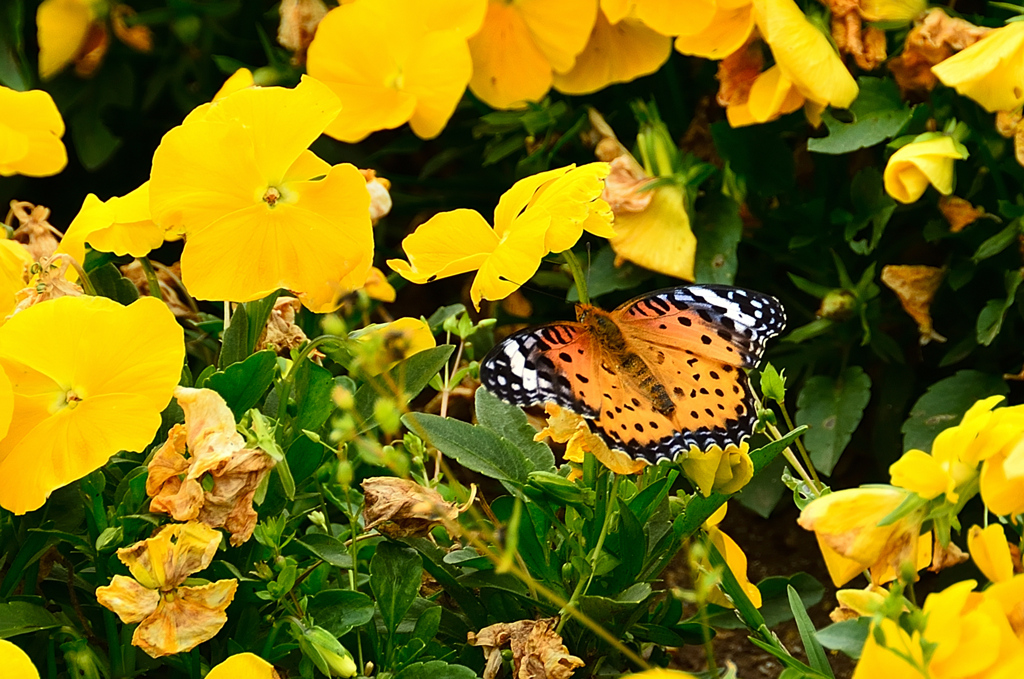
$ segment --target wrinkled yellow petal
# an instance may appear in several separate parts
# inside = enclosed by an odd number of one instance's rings
[[[78,214],[68,228],[64,238],[72,240],[81,239],[100,251],[142,258],[164,242],[164,230],[150,219],[149,200],[149,186],[147,182],[123,197],[114,197],[105,202],[101,201],[93,194],[88,194]]]
[[[126,307],[102,297],[66,297],[38,304],[15,315],[0,330],[0,365],[10,379],[15,396],[11,429],[0,443],[0,477],[19,479],[18,484],[0,484],[0,505],[20,515],[41,506],[50,492],[101,467],[110,456],[122,450],[139,452],[151,441],[160,424],[160,415],[179,379],[184,359],[183,331],[165,305],[157,299],[145,297]]]
[[[640,473],[650,464],[646,461],[641,459],[634,459],[625,452],[610,449],[601,437],[592,433],[587,425],[583,424],[577,428],[576,432],[569,440],[566,447],[565,459],[582,464],[586,452],[593,454],[597,461],[614,473],[624,475],[636,474]]]
[[[216,471],[238,453],[246,447],[246,441],[237,430],[234,416],[221,395],[217,392],[210,389],[197,389],[178,386],[174,392],[175,399],[184,412],[186,435],[186,444],[192,458],[188,477],[199,480],[204,474]]]
[[[1004,531],[1001,525],[996,522],[983,529],[976,525],[971,527],[968,534],[968,550],[976,565],[991,582],[1001,582],[1010,580],[1014,574],[1013,563]]]
[[[1024,23],[1012,22],[1001,28],[993,30],[972,45],[932,67],[932,71],[945,85],[955,88],[957,92],[974,100],[990,112],[1014,110],[1024,104],[1024,72],[1019,66],[1024,56]]]
[[[694,280],[694,267],[697,242],[691,228],[683,191],[678,187],[666,185],[654,189],[654,196],[646,210],[636,213],[624,213],[616,216],[614,224],[616,235],[609,240],[617,257],[628,260],[653,271],[690,281]]]
[[[889,158],[883,174],[884,188],[889,195],[903,203],[912,203],[920,198],[929,184],[933,185],[942,195],[948,195],[952,192],[954,172],[954,161],[963,158],[953,139],[947,136],[941,136],[936,138],[910,143],[900,148]]]
[[[133,576],[141,585],[150,589],[168,591],[177,587],[189,576],[208,567],[216,553],[221,541],[221,533],[201,523],[192,521],[184,524],[172,524],[163,527],[152,537],[117,551],[118,558],[128,567]]]
[[[552,71],[551,64],[533,40],[522,15],[513,6],[500,2],[489,2],[483,28],[469,42],[473,65],[473,72],[469,85],[470,90],[483,102],[496,109],[524,108],[527,102],[539,102],[552,85]]]
[[[67,163],[67,151],[61,139],[65,131],[64,122],[51,96],[41,89],[19,92],[0,85],[0,176],[11,176],[15,174],[38,177],[54,175],[63,170]]]
[[[39,679],[40,675],[28,655],[15,644],[5,639],[0,639],[0,667],[4,667],[4,674],[7,679]]]
[[[745,44],[754,29],[754,14],[752,5],[748,4],[735,8],[726,8],[718,7],[710,23],[702,30],[698,32],[685,31],[677,36],[674,45],[676,50],[684,54],[711,59],[722,59],[733,53]]]
[[[161,597],[156,611],[140,623],[133,636],[132,643],[154,658],[188,651],[215,636],[227,621],[225,610],[232,601],[238,585],[237,580],[221,580],[201,587],[181,587]]]
[[[539,441],[548,438],[557,443],[567,443],[579,430],[581,425],[585,426],[585,419],[581,416],[552,402],[546,402],[545,407],[545,412],[547,416],[546,426],[535,435],[534,440]]]
[[[498,237],[480,214],[473,210],[460,209],[436,215],[420,226],[401,243],[409,262],[395,259],[386,262],[390,267],[405,278],[415,283],[424,283],[478,269],[498,246]]]
[[[889,469],[892,484],[909,490],[916,493],[924,499],[930,500],[944,493],[951,493],[955,482],[938,461],[930,455],[919,450],[909,450],[899,460],[891,465]]]
[[[94,3],[87,0],[44,0],[37,10],[36,19],[39,50],[39,72],[42,79],[47,80],[58,74],[76,57],[87,35],[90,25],[96,18]]]
[[[436,346],[436,342],[428,324],[421,319],[408,317],[397,319],[391,322],[370,327],[359,332],[354,338],[360,347],[354,350],[361,359],[360,366],[365,375],[378,375],[388,370],[399,362],[415,354]]]
[[[4,239],[0,241],[0,326],[4,323],[7,316],[13,311],[16,304],[15,294],[27,285],[28,269],[33,265],[33,260],[27,249],[19,242]]]
[[[859,10],[861,15],[866,21],[875,22],[910,22],[925,11],[928,5],[927,0],[860,0]]]
[[[539,210],[547,212],[551,218],[551,223],[545,239],[545,247],[549,252],[558,253],[569,249],[579,240],[585,228],[594,233],[605,237],[614,236],[611,226],[613,218],[610,207],[601,197],[604,187],[604,178],[608,175],[609,167],[607,163],[591,163],[573,169],[541,187],[524,214],[531,214]]]
[[[153,613],[156,609],[160,600],[160,592],[155,589],[148,588],[131,578],[121,575],[114,575],[110,585],[97,588],[96,597],[98,602],[118,615],[122,622],[129,624],[140,622]]]
[[[249,653],[239,653],[231,656],[212,668],[205,679],[278,679],[279,676],[272,665],[255,654]]]
[[[989,510],[998,515],[1003,516],[1024,513],[1024,477],[1019,476],[1013,477],[1008,475],[1005,468],[1006,454],[998,454],[985,460],[983,464],[980,479],[980,486],[983,502]]]
[[[553,86],[560,92],[577,95],[593,93],[613,84],[627,82],[655,72],[667,61],[671,51],[671,39],[661,35],[637,20],[625,19],[614,24],[610,23],[603,12],[599,12],[592,34],[584,51],[577,56],[573,67],[569,72],[553,74]]]
[[[252,71],[247,68],[239,68],[228,78],[211,100],[215,102],[226,97],[235,92],[254,86],[254,79]]]
[[[815,536],[833,584],[837,587],[841,587],[862,573],[866,567],[858,561],[846,558],[831,547],[819,534]]]
[[[549,170],[525,177],[517,181],[500,197],[494,213],[494,229],[499,237],[504,235],[512,226],[515,221],[535,200],[541,187],[552,183],[557,179],[574,169],[575,164]]]
[[[552,222],[551,216],[545,211],[531,211],[527,210],[501,238],[494,250],[482,263],[471,287],[470,296],[477,310],[482,299],[493,300],[503,299],[520,287],[535,274],[546,251],[545,239]]]
[[[753,466],[749,456],[749,445],[745,442],[739,447],[729,445],[724,451],[717,444],[704,452],[692,447],[680,462],[684,472],[693,481],[705,498],[713,492],[734,493],[748,483],[753,474]]]

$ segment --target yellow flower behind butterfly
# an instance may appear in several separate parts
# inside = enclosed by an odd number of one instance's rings
[[[493,228],[476,210],[460,209],[435,215],[403,240],[402,245],[409,261],[389,260],[388,265],[406,279],[418,284],[477,270],[471,289],[471,299],[478,310],[481,301],[502,299],[512,293],[536,273],[545,254],[563,252],[572,247],[586,231],[605,238],[613,235],[611,211],[606,202],[600,198],[608,168],[607,163],[592,163],[580,167],[568,166],[530,176],[517,182],[501,197],[495,210]]]
[[[35,177],[55,175],[63,170],[67,163],[67,152],[62,140],[65,130],[64,122],[50,94],[41,90],[19,92],[0,85],[0,178],[17,174]]]
[[[293,291],[306,307],[318,313],[337,309],[343,295],[362,286],[369,272],[374,248],[365,178],[350,164],[330,165],[307,149],[337,115],[342,105],[326,85],[306,76],[295,89],[274,87],[242,89],[211,104],[200,106],[180,125],[166,134],[154,155],[150,186],[150,207],[153,220],[164,229],[181,227],[188,236],[181,260],[183,282],[193,297],[206,300],[253,301],[282,288]]]
[[[747,557],[738,544],[718,527],[727,512],[727,504],[724,504],[708,518],[704,526],[708,539],[725,561],[731,572],[750,601],[756,608],[760,608],[762,604],[762,596],[758,587],[749,581],[747,573]],[[708,602],[727,607],[734,608],[733,603],[720,587],[716,587],[710,594]],[[704,567],[711,569],[711,564],[707,563]]]
[[[238,679],[242,678],[249,679],[279,679],[280,675],[276,671],[272,665],[253,653],[239,653],[229,657],[211,669],[204,679]]]

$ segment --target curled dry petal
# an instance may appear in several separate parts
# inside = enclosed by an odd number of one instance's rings
[[[643,212],[649,206],[654,195],[653,191],[644,189],[654,180],[647,176],[643,169],[631,155],[622,155],[610,161],[610,171],[605,181],[605,186],[602,197],[610,206],[614,214]]]
[[[10,238],[24,244],[35,261],[51,256],[56,251],[61,233],[48,222],[50,211],[47,207],[40,205],[34,205],[28,202],[11,200],[10,211],[20,222]]]
[[[974,25],[962,19],[950,17],[940,8],[931,9],[908,34],[902,53],[889,61],[889,66],[904,96],[911,94],[921,95],[931,91],[938,81],[931,68],[957,52],[975,43],[991,29]]]
[[[365,498],[363,514],[367,530],[375,528],[380,532],[390,537],[395,538],[426,535],[434,526],[452,522],[458,517],[459,509],[454,503],[446,502],[436,490],[422,486],[412,481],[393,477],[370,477],[361,482]]]
[[[937,573],[947,568],[958,565],[965,562],[969,559],[969,555],[963,551],[953,542],[949,542],[947,546],[943,547],[936,536],[934,540],[932,554],[932,560],[928,570],[931,572]]]
[[[304,64],[306,52],[313,39],[318,25],[328,11],[326,5],[320,0],[283,0],[280,5],[280,22],[278,32],[278,43],[293,53],[293,64]]]
[[[295,323],[296,315],[301,308],[301,303],[298,299],[291,297],[279,297],[275,303],[267,322],[256,344],[256,350],[270,349],[282,357],[290,357],[290,351],[299,347],[309,340],[302,329]],[[310,355],[312,359],[318,363],[323,354],[315,349]]]
[[[154,613],[142,621],[133,636],[132,643],[154,658],[188,651],[215,636],[227,621],[225,610],[233,599],[238,584],[236,580],[220,580],[201,587],[181,587],[162,596]]]
[[[131,578],[121,575],[114,575],[110,585],[97,588],[96,593],[97,600],[101,605],[115,612],[124,623],[131,624],[140,622],[150,615],[156,610],[160,600],[160,591],[147,588]]]
[[[110,15],[111,23],[115,36],[122,42],[138,52],[149,53],[153,47],[153,38],[152,33],[148,26],[142,23],[135,23],[129,26],[126,19],[133,17],[137,14],[134,9],[127,5],[118,4],[111,8]]]
[[[951,232],[957,233],[980,218],[986,215],[985,209],[980,206],[974,206],[970,202],[956,196],[943,196],[939,198],[938,207],[949,224]]]
[[[184,291],[181,282],[180,262],[169,266],[152,260],[161,296],[164,302],[177,318],[198,319],[197,312],[192,308],[183,302],[179,293]],[[152,295],[149,286],[149,282],[139,260],[134,260],[129,263],[120,267],[121,274],[136,286],[141,295]]]
[[[912,265],[889,265],[882,268],[881,281],[896,293],[904,309],[917,323],[920,335],[920,342],[923,346],[933,340],[942,342],[946,339],[933,330],[930,305],[945,276],[945,270],[937,267]]]
[[[508,644],[512,650],[515,679],[568,679],[576,669],[585,665],[581,659],[570,654],[560,635],[554,632],[556,618],[538,620],[524,620],[511,623],[498,623],[487,627],[476,633],[468,633],[468,644],[482,647],[487,663],[484,673],[484,679],[493,679],[501,665],[501,648]]]
[[[30,284],[15,295],[15,307],[10,316],[42,302],[65,297],[75,297],[83,295],[83,289],[78,285],[68,280],[70,274],[69,269],[71,261],[69,256],[64,254],[57,254],[44,258],[38,263],[38,271]]]
[[[385,178],[377,176],[373,169],[361,169],[360,172],[366,180],[366,188],[370,195],[370,218],[374,225],[383,217],[390,213],[393,203],[389,192],[391,185],[390,181]]]
[[[203,498],[203,490],[201,485],[196,479],[180,477],[188,472],[189,463],[184,456],[186,449],[186,433],[184,425],[176,424],[169,432],[167,441],[157,450],[148,467],[148,475],[146,485],[147,494],[152,497],[150,512],[169,514],[180,521],[192,520],[198,517]]]
[[[117,551],[118,558],[127,566],[134,577],[142,586],[156,590],[169,591],[179,586],[190,575],[206,568],[211,563],[221,541],[221,535],[216,530],[196,522],[163,526],[153,537]]]

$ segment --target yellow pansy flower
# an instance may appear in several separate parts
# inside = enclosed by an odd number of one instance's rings
[[[805,507],[798,520],[801,527],[815,532],[834,583],[838,588],[864,570],[871,570],[874,582],[880,582],[888,569],[897,573],[902,563],[908,561],[917,562],[921,525],[924,519],[924,509],[917,510],[885,526],[877,524],[898,508],[910,494],[906,489],[893,487],[868,487],[843,490],[828,494],[814,500]]]
[[[690,32],[697,32],[706,29],[715,17],[716,7],[724,2],[736,4],[737,0],[694,0],[683,2],[676,2],[661,0],[601,0],[601,7],[613,24],[628,16],[635,17],[664,36],[674,36]]]
[[[505,298],[536,273],[544,254],[570,249],[585,231],[604,237],[613,235],[611,210],[600,197],[608,167],[606,163],[592,163],[581,167],[567,166],[528,177],[517,182],[501,197],[495,210],[493,229],[475,210],[461,209],[436,215],[403,240],[403,248],[410,261],[388,260],[388,266],[413,283],[423,283],[471,271],[478,270],[471,289],[471,298],[477,309],[483,299],[494,300]]]
[[[602,9],[598,14],[590,38],[584,51],[577,56],[573,68],[565,73],[553,73],[554,88],[563,93],[576,95],[593,93],[615,83],[629,82],[639,77],[656,72],[667,60],[671,51],[671,40],[666,36],[662,36],[638,20],[626,17],[613,24]]]
[[[127,566],[132,576],[114,575],[110,585],[97,588],[96,595],[98,602],[118,615],[125,624],[138,623],[131,642],[154,658],[188,651],[215,636],[227,621],[225,610],[233,599],[238,584],[237,580],[227,579],[200,586],[181,586],[189,576],[208,567],[214,558],[221,540],[220,532],[200,523],[191,522],[164,526],[152,537],[117,551],[118,558]]]
[[[86,242],[96,250],[113,253],[122,256],[144,257],[152,250],[158,248],[164,241],[165,231],[152,220],[150,212],[149,181],[122,197],[113,197],[106,201],[102,201],[92,193],[87,195],[78,214],[69,226],[62,243],[68,244],[76,239]]]
[[[715,445],[704,451],[692,447],[681,460],[682,469],[696,485],[703,496],[707,497],[713,492],[728,494],[737,492],[750,481],[753,475],[753,464],[749,454],[749,444],[744,441],[740,446],[730,445],[723,449]]]
[[[370,326],[352,334],[350,338],[356,341],[353,350],[356,355],[360,369],[367,375],[378,375],[388,370],[402,360],[422,351],[435,347],[436,342],[428,324],[419,318],[404,317],[387,323]]]
[[[540,101],[552,85],[552,73],[567,73],[573,68],[576,58],[585,48],[597,18],[598,4],[592,0],[522,0],[512,3],[501,0],[489,0],[483,26],[469,41],[472,58],[472,76],[469,86],[474,95],[495,109],[524,108],[527,102]]]
[[[216,102],[238,91],[255,86],[254,76],[251,70],[247,68],[238,68],[232,75],[227,78],[213,98],[212,101]]]
[[[49,176],[61,172],[67,164],[67,151],[61,139],[65,131],[64,122],[52,98],[47,92],[40,90],[19,92],[0,85],[0,176],[11,176],[17,174],[35,177]]]
[[[153,298],[141,298],[127,307],[102,297],[63,297],[22,310],[0,328],[0,365],[13,387],[13,415],[7,436],[0,440],[0,477],[19,480],[15,483],[0,484],[0,505],[19,515],[41,507],[51,492],[103,466],[110,456],[122,450],[140,451],[150,443],[160,424],[160,415],[180,377],[184,356],[183,331],[164,304]]]
[[[905,144],[889,158],[883,174],[885,192],[898,201],[906,204],[915,202],[923,195],[928,185],[932,184],[942,195],[948,195],[953,191],[954,161],[967,158],[967,151],[951,137],[947,135],[940,135]]]
[[[655,668],[641,672],[627,675],[622,675],[638,679],[697,679],[694,675],[686,672],[664,668]]]
[[[1024,22],[1016,21],[990,32],[972,45],[932,67],[932,72],[947,86],[955,88],[957,92],[981,104],[988,112],[1009,111],[1024,105],[1024,69],[1019,68],[1024,58]]]
[[[326,84],[340,98],[342,109],[325,133],[344,142],[358,142],[375,130],[396,128],[407,122],[418,136],[430,139],[440,134],[464,93],[473,69],[466,37],[477,29],[483,16],[483,2],[416,2],[412,0],[362,0],[334,8],[321,22],[307,53],[307,73]]]
[[[70,64],[79,54],[98,15],[97,8],[98,2],[91,0],[44,0],[37,9],[36,19],[39,49],[39,72],[42,79],[47,80],[55,76]]]
[[[705,523],[704,527],[709,539],[726,562],[730,570],[753,605],[759,609],[762,604],[762,597],[758,587],[749,581],[747,573],[747,557],[737,543],[729,536],[718,528],[718,524],[723,520],[727,512],[727,504],[723,504]],[[709,602],[731,608],[735,607],[733,603],[718,586],[712,591],[708,599]],[[703,565],[710,570],[710,563]]]
[[[0,639],[0,667],[4,667],[4,674],[7,679],[39,679],[39,673],[29,657],[20,647],[5,639]]]
[[[1008,581],[1014,576],[1013,562],[1003,528],[1000,524],[994,523],[983,529],[976,525],[971,527],[968,534],[968,550],[972,559],[984,575],[993,583]]]
[[[279,675],[271,664],[254,654],[250,653],[239,653],[231,656],[212,668],[205,679],[239,679],[243,677],[247,679],[280,679]]]
[[[723,59],[742,47],[753,33],[755,22],[754,7],[751,0],[720,0],[714,3],[705,0],[693,4],[705,13],[707,4],[714,4],[714,10],[706,24],[702,21],[688,22],[676,33],[675,49],[684,54],[711,59]]]
[[[0,241],[0,326],[4,323],[8,315],[12,313],[17,303],[16,296],[26,286],[29,279],[29,269],[34,263],[32,258],[27,249],[19,242],[5,239]]]
[[[294,90],[277,87],[244,89],[193,111],[182,124],[166,134],[154,155],[150,186],[150,204],[153,220],[165,229],[179,225],[188,234],[181,261],[183,283],[194,297],[206,300],[253,301],[281,288],[294,291],[305,307],[319,313],[337,309],[342,295],[363,285],[372,261],[373,241],[366,182],[356,167],[346,164],[331,166],[307,149],[339,112],[341,103],[326,85],[306,76]]]

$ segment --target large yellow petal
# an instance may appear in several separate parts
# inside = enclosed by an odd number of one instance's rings
[[[893,620],[883,618],[878,625],[881,633],[877,636],[873,633],[868,634],[852,679],[876,679],[887,678],[912,679],[927,679],[928,675],[922,673],[919,668],[925,665],[922,657],[923,653],[920,642],[917,638],[913,638]],[[879,643],[878,638],[886,640],[884,645]]]
[[[1010,580],[1014,575],[1013,561],[1003,528],[999,523],[993,523],[984,529],[975,525],[970,528],[968,536],[968,550],[975,563],[990,582],[1002,582]]]
[[[517,181],[500,197],[494,213],[494,229],[498,236],[504,235],[512,225],[517,217],[535,200],[538,191],[541,187],[554,181],[574,169],[575,165],[570,165],[531,175]]]
[[[26,286],[26,275],[33,261],[26,248],[19,242],[3,239],[0,243],[0,325],[4,324],[4,320],[13,311],[16,304],[14,295]]]
[[[521,14],[511,5],[491,1],[488,6],[486,18],[482,28],[469,42],[473,63],[473,73],[469,86],[474,95],[490,106],[497,109],[522,108],[529,102],[540,101],[552,85],[552,70],[550,62],[534,41]]]
[[[572,247],[580,239],[585,223],[590,231],[607,236],[615,235],[611,228],[613,215],[607,203],[600,197],[604,189],[604,180],[609,171],[609,164],[591,163],[575,168],[540,188],[526,212],[544,210],[551,215],[551,222],[545,241],[545,247],[550,252],[562,252]]]
[[[169,591],[179,586],[187,577],[208,567],[216,553],[222,539],[218,531],[199,522],[191,521],[187,523],[167,525],[161,528],[154,536],[117,551],[118,557],[139,583],[148,588]]]
[[[242,678],[249,679],[278,679],[278,675],[271,664],[254,654],[250,653],[240,653],[231,656],[217,665],[206,675],[206,679],[238,679]]]
[[[377,3],[387,8],[388,15],[394,17],[414,17],[416,22],[420,23],[429,31],[453,30],[464,39],[471,37],[479,31],[483,23],[487,8],[488,0],[385,0]]]
[[[611,25],[602,10],[598,15],[591,37],[584,51],[578,55],[572,69],[565,73],[555,73],[553,77],[554,88],[564,93],[577,95],[593,93],[612,84],[627,82],[655,72],[667,61],[671,51],[671,39],[666,36],[662,36],[639,21],[627,19]]]
[[[716,7],[715,0],[686,0],[682,2],[675,0],[635,0],[635,16],[651,28],[665,36],[692,35],[700,33],[710,28],[715,17]]]
[[[910,490],[926,500],[930,500],[952,490],[954,485],[953,479],[936,459],[930,455],[919,450],[910,450],[889,467],[892,484]]]
[[[188,651],[215,636],[227,621],[225,610],[233,599],[239,583],[235,580],[222,580],[200,587],[180,587],[170,595],[162,597],[156,611],[141,623],[133,635],[132,643],[154,658]]]
[[[499,238],[479,213],[473,210],[459,209],[452,211],[440,213],[423,224],[403,240],[402,247],[409,261],[397,260],[388,260],[387,264],[406,279],[416,283],[424,283],[478,269],[498,246]]]
[[[10,679],[39,679],[40,675],[28,655],[12,642],[2,639],[0,643],[0,665],[4,668],[5,678]]]
[[[785,75],[783,71],[778,65],[774,65],[757,77],[750,91],[747,103],[747,107],[754,121],[761,123],[776,119],[782,115],[795,111],[804,105],[805,99],[794,85]]]
[[[94,249],[104,252],[112,252],[121,256],[130,254],[135,257],[143,257],[163,243],[165,231],[150,219],[149,186],[147,182],[123,197],[114,197],[105,202],[100,201],[94,194],[88,194],[81,209],[68,228],[64,238],[72,241],[79,239],[89,243]]]
[[[521,16],[536,45],[556,72],[567,72],[572,68],[576,56],[584,50],[598,14],[598,4],[592,0],[517,0],[512,6]]]
[[[14,404],[14,395],[11,383],[4,370],[0,367],[0,440],[8,433],[13,414]]]
[[[403,89],[416,98],[415,110],[409,121],[413,132],[423,139],[435,138],[443,130],[463,95],[472,75],[472,59],[465,38],[454,31],[437,31],[426,35],[410,56],[405,68]]]
[[[65,131],[64,122],[52,98],[47,92],[40,90],[21,92],[0,86],[0,176],[9,176],[16,174],[39,177],[53,175],[63,170],[67,163],[67,152],[61,139]]]
[[[676,50],[684,54],[712,59],[723,59],[742,47],[752,33],[754,26],[754,15],[752,5],[747,4],[738,8],[730,9],[718,8],[708,26],[699,32],[693,33],[687,31],[677,37],[674,44]]]
[[[648,269],[686,280],[693,280],[697,239],[693,234],[683,192],[679,187],[663,186],[654,189],[654,195],[647,209],[638,213],[624,213],[616,216],[614,224],[616,235],[609,241],[617,257],[631,261]]]
[[[977,42],[949,58],[932,67],[932,72],[946,85],[981,104],[989,112],[1014,110],[1024,104],[1024,71],[1019,67],[1024,55],[1024,22],[1013,22],[1001,28],[991,31]]]
[[[481,299],[494,300],[502,299],[516,290],[535,274],[546,251],[545,244],[545,236],[550,226],[551,216],[542,210],[516,220],[513,226],[501,239],[489,257],[483,262],[471,287],[470,295],[475,307],[479,309]]]
[[[980,486],[983,502],[989,510],[998,515],[1005,516],[1024,512],[1024,477],[1013,477],[1008,475],[1005,468],[1006,454],[997,454],[983,461],[980,479]]]
[[[397,128],[410,121],[416,108],[416,98],[411,93],[384,86],[372,85],[348,84],[326,81],[330,87],[343,103],[342,112],[327,127],[324,132],[335,139],[348,143],[355,143],[361,141],[374,131]]]
[[[928,5],[927,0],[860,0],[859,12],[865,20],[873,22],[910,22],[925,11]]]
[[[86,0],[44,0],[37,10],[36,20],[39,49],[39,72],[42,79],[47,80],[58,74],[73,60],[81,48],[91,24],[95,18],[93,3]]]

